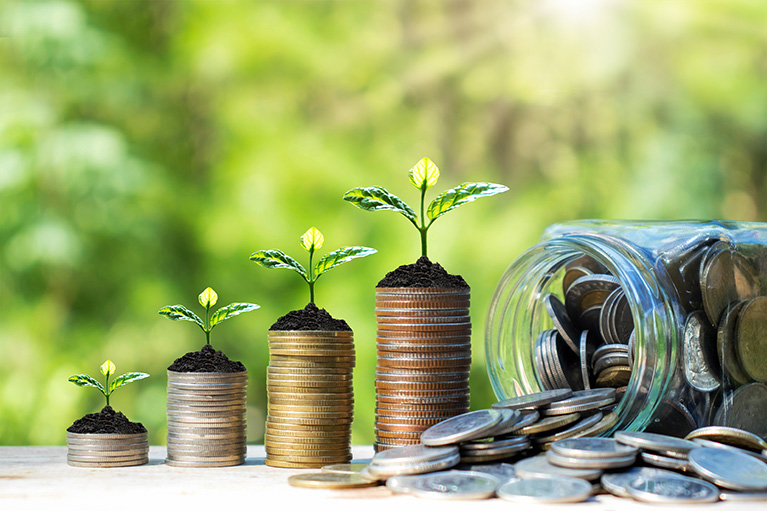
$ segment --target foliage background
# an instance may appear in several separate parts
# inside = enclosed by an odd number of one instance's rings
[[[353,326],[357,345],[355,443],[372,442],[375,369],[373,287],[386,272],[417,259],[418,233],[396,213],[365,213],[340,200],[346,189],[380,184],[414,205],[418,198],[405,173],[421,156],[430,156],[443,170],[437,191],[471,180],[508,184],[511,192],[464,207],[438,221],[430,232],[430,256],[472,284],[473,341],[472,408],[486,407],[494,400],[484,368],[483,329],[490,296],[503,270],[552,223],[576,218],[718,218],[767,220],[767,4],[761,0],[663,0],[225,1],[0,1],[0,444],[63,444],[65,428],[76,418],[100,408],[100,394],[67,384],[69,374],[95,372],[106,357],[115,360],[119,372],[140,369],[153,377],[123,389],[113,398],[117,407],[149,428],[152,443],[164,442],[165,368],[178,356],[201,347],[205,337],[191,324],[171,322],[156,313],[165,304],[195,305],[197,294],[209,284],[220,294],[220,304],[249,300],[263,307],[215,330],[212,344],[249,367],[249,441],[262,442],[265,407],[266,330],[281,314],[306,305],[307,287],[292,272],[263,270],[247,259],[257,249],[277,247],[304,258],[297,239],[312,224],[325,233],[327,249],[356,244],[376,247],[380,253],[336,270],[317,285],[317,303]]]

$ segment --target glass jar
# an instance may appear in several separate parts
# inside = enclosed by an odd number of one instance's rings
[[[602,434],[608,435],[617,430],[643,430],[683,436],[694,428],[710,425],[735,426],[767,438],[767,296],[767,224],[723,221],[647,222],[585,220],[551,225],[543,234],[542,241],[521,255],[504,273],[491,300],[486,329],[486,360],[491,383],[498,400],[548,389],[566,387],[578,389],[612,386],[618,393],[614,426]]]

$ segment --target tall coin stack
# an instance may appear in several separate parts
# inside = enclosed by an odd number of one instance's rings
[[[220,467],[238,465],[244,463],[247,451],[246,440],[246,413],[247,371],[232,373],[210,373],[177,372],[168,370],[167,419],[168,423],[167,454],[166,464],[173,466],[190,467]]]
[[[352,458],[350,441],[353,416],[353,397],[352,374],[355,363],[355,352],[352,331],[268,331],[270,363],[267,369],[268,414],[265,433],[266,465],[285,468],[317,468],[325,465],[349,462]]]
[[[421,432],[447,418],[467,412],[469,407],[469,374],[471,359],[470,289],[402,288],[376,288],[377,349],[375,450],[380,451],[393,447],[418,444]]]

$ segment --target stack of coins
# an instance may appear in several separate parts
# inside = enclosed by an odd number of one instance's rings
[[[83,434],[67,432],[67,441],[68,451],[67,460],[69,465],[79,467],[95,468],[122,467],[141,465],[148,463],[148,454],[149,448],[148,444],[147,433],[121,434]]]
[[[168,371],[167,419],[168,423],[167,452],[166,465],[185,467],[218,467],[238,465],[244,463],[247,450],[246,441],[246,409],[247,371],[232,373],[191,373]]]
[[[400,288],[376,288],[377,350],[376,394],[376,442],[374,447],[378,451],[393,447],[418,444],[421,432],[447,418],[467,412],[469,404],[469,370],[471,362],[471,324],[469,315],[470,289]]]
[[[352,457],[350,442],[353,416],[353,397],[352,374],[355,363],[355,354],[352,331],[268,331],[270,362],[267,373],[268,413],[265,438],[266,458],[265,462],[268,466],[288,468],[318,468],[329,464],[349,462]]]

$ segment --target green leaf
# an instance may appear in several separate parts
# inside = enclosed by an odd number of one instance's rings
[[[83,387],[88,386],[98,388],[102,393],[106,393],[103,385],[92,377],[86,374],[79,374],[71,376],[68,380],[78,386]]]
[[[419,190],[423,191],[428,189],[436,184],[440,175],[438,166],[433,161],[428,158],[422,158],[409,172],[410,182]]]
[[[361,209],[372,211],[387,210],[398,211],[412,222],[416,224],[417,216],[414,210],[398,197],[390,193],[382,187],[371,187],[363,188],[359,187],[348,191],[344,194],[343,199],[353,204]]]
[[[110,360],[106,360],[100,367],[100,370],[103,376],[108,376],[112,374],[116,371],[116,367],[114,363]]]
[[[170,319],[177,321],[184,320],[194,322],[204,329],[204,325],[201,319],[193,312],[182,305],[165,306],[157,312],[160,314],[166,316]]]
[[[211,329],[219,323],[245,312],[248,312],[260,308],[260,306],[256,304],[246,303],[233,303],[217,310],[211,318]]]
[[[198,300],[201,305],[206,308],[212,307],[216,304],[218,297],[217,293],[210,287],[207,287],[203,292],[198,295]]]
[[[126,373],[114,379],[109,385],[109,393],[111,394],[112,391],[131,382],[146,378],[150,375],[149,374],[138,372],[133,372],[129,373]]]
[[[344,247],[327,254],[319,260],[315,268],[315,272],[317,276],[329,270],[354,259],[363,257],[377,253],[377,250],[367,247],[355,246],[353,247]]]
[[[262,250],[252,253],[249,259],[266,268],[284,268],[291,269],[297,272],[305,278],[307,274],[305,268],[296,260],[279,250],[274,249],[272,250]]]
[[[312,227],[304,233],[301,237],[301,244],[303,248],[307,251],[315,250],[321,248],[324,243],[324,237],[320,231],[314,227]]]
[[[435,198],[428,207],[427,217],[433,220],[454,209],[462,205],[482,197],[490,196],[504,192],[508,190],[506,186],[490,183],[464,183],[464,184],[444,192]]]

